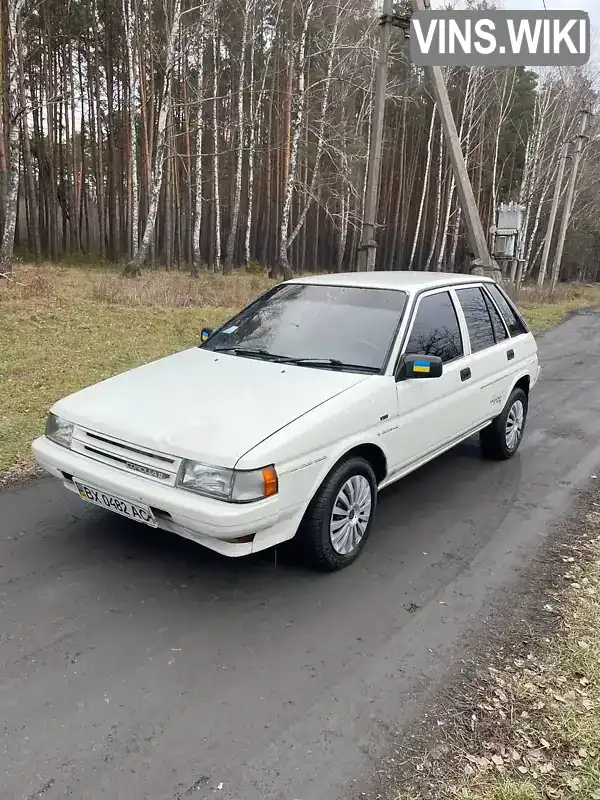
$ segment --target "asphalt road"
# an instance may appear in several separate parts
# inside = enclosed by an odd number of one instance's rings
[[[391,740],[422,711],[430,691],[442,682],[492,612],[499,590],[517,586],[525,565],[544,541],[544,536],[600,464],[600,314],[579,313],[539,341],[543,375],[533,393],[527,433],[518,457],[505,464],[482,463],[475,443],[462,446],[383,493],[376,529],[363,556],[351,569],[331,576],[315,575],[289,560],[276,563],[271,553],[252,560],[224,560],[180,538],[138,526],[84,504],[51,479],[0,492],[0,718],[4,727],[0,759],[0,797],[4,800],[67,798],[293,800],[334,800],[351,796],[367,779]]]

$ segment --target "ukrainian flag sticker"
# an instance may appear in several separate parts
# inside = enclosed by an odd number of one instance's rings
[[[418,373],[430,373],[430,362],[422,360],[418,360],[413,362],[413,372]]]

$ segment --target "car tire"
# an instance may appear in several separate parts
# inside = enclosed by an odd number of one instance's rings
[[[361,553],[369,536],[377,503],[377,481],[372,466],[362,457],[350,457],[338,464],[326,478],[308,507],[298,532],[298,543],[309,562],[315,569],[324,572],[333,572],[349,566]]]
[[[480,432],[480,440],[483,457],[493,460],[506,460],[515,455],[521,443],[526,424],[528,408],[528,398],[526,394],[521,388],[517,387],[512,392],[501,414],[493,420],[494,421]]]

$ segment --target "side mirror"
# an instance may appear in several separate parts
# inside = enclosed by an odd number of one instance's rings
[[[396,378],[397,381],[413,379],[434,378],[438,378],[442,376],[443,372],[443,363],[440,357],[428,355],[418,355],[404,354],[401,359]]]
[[[205,343],[212,333],[213,333],[214,329],[208,328],[203,328],[201,332],[200,341],[201,345]]]

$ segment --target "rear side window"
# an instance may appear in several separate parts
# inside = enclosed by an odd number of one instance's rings
[[[422,299],[419,305],[414,323],[406,349],[406,354],[417,355],[433,355],[441,358],[444,363],[451,361],[463,355],[463,347],[459,324],[453,302],[448,292],[443,292],[427,296]]]
[[[496,342],[499,342],[507,339],[508,335],[501,316],[496,307],[492,302],[488,294],[483,292],[485,300],[492,323]]]
[[[527,332],[527,328],[521,319],[517,315],[499,288],[494,284],[487,284],[486,289],[490,294],[498,307],[507,325],[511,337],[519,335]]]
[[[475,353],[493,346],[496,341],[489,312],[482,292],[479,287],[456,290],[465,316],[471,344],[471,351]]]

